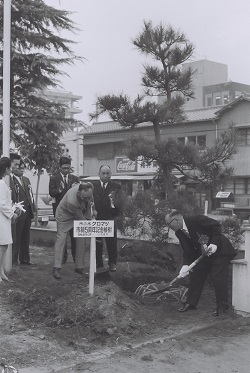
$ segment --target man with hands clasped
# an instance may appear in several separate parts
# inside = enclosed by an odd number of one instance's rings
[[[172,229],[179,240],[183,253],[183,265],[179,274],[183,277],[189,276],[189,288],[186,303],[177,311],[184,312],[196,309],[206,280],[210,273],[214,287],[216,299],[216,309],[213,313],[213,316],[218,316],[220,311],[224,312],[229,309],[228,300],[228,272],[230,260],[235,257],[236,252],[229,240],[221,233],[221,226],[219,222],[204,215],[197,215],[185,217],[177,210],[173,210],[165,216],[165,220],[168,227]],[[205,249],[205,257],[188,273],[188,267],[191,263],[204,253]]]

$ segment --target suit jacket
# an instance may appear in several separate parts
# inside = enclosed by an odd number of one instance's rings
[[[17,221],[24,220],[26,219],[27,214],[28,210],[30,214],[30,218],[33,219],[34,217],[34,213],[35,209],[33,193],[31,185],[29,178],[22,176],[22,179],[23,183],[20,183],[18,179],[13,175],[10,178],[10,185],[12,200],[15,203],[23,201],[23,206],[26,211],[26,213],[22,212]]]
[[[217,247],[217,251],[211,255],[211,258],[221,255],[228,255],[232,259],[236,256],[236,251],[233,247],[228,238],[223,235],[221,231],[221,226],[219,222],[204,215],[194,215],[196,216],[183,217],[188,230],[190,238],[188,237],[180,230],[175,233],[180,242],[183,250],[183,254],[184,264],[189,264],[196,259],[202,254],[201,248],[203,244],[215,244]]]
[[[54,216],[57,207],[64,196],[74,183],[78,183],[79,181],[78,177],[74,175],[70,174],[68,174],[68,181],[67,186],[65,189],[64,181],[62,176],[60,172],[58,171],[50,177],[49,186],[49,195],[55,200],[51,203],[53,204],[53,208]]]
[[[93,204],[93,197],[89,198],[86,203],[78,199],[77,194],[79,186],[80,185],[76,185],[69,189],[60,202],[56,210],[56,215],[55,215],[58,226],[58,229],[64,232],[67,232],[74,227],[74,220],[82,220],[91,219],[91,204]],[[94,211],[94,206],[92,206],[92,207]]]
[[[94,188],[94,199],[95,209],[97,212],[96,220],[114,220],[114,218],[122,213],[121,187],[119,183],[110,180],[106,186],[107,187],[103,190],[102,186],[101,181],[93,182]],[[109,196],[110,193],[112,193],[114,197],[114,204],[115,208],[112,208]]]

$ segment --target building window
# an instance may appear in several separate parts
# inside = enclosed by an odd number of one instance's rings
[[[97,158],[100,160],[109,160],[114,158],[114,144],[112,143],[107,143],[105,144],[100,144],[97,151]]]
[[[235,194],[242,195],[242,194],[246,194],[245,181],[246,180],[242,178],[240,179],[235,179]]]
[[[185,137],[180,137],[176,139],[178,140],[177,141],[182,144],[184,145],[185,143]]]
[[[204,149],[206,146],[206,135],[202,135],[198,136],[194,136],[182,137],[177,138],[177,141],[182,144],[190,144],[197,145],[201,148]]]
[[[236,142],[236,146],[241,146],[250,145],[250,128],[238,128],[237,131]]]
[[[221,95],[219,94],[215,94],[215,106],[218,106],[222,104],[221,101]]]
[[[124,143],[122,142],[116,142],[118,143],[114,143],[114,155],[117,156],[122,156],[126,153],[125,150],[126,149]]]
[[[206,99],[205,97],[206,101],[205,106],[207,107],[211,107],[212,105],[212,95],[210,94],[211,95],[206,95]]]
[[[223,95],[223,105],[227,105],[229,102],[229,95]]]
[[[242,94],[242,92],[236,91],[235,92],[235,99],[239,98]]]
[[[206,147],[206,136],[204,135],[200,135],[202,136],[197,136],[197,145],[203,149]]]
[[[188,144],[192,144],[196,145],[196,141],[197,137],[195,136],[188,136],[187,139]]]

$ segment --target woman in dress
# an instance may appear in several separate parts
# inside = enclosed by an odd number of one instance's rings
[[[11,160],[7,157],[2,157],[0,160],[0,225],[1,229],[0,240],[0,282],[3,280],[8,280],[8,278],[4,272],[4,259],[5,255],[8,245],[12,243],[11,225],[11,221],[16,219],[19,216],[12,210],[11,192],[9,188],[5,182],[4,178],[6,175],[10,175],[11,169]]]

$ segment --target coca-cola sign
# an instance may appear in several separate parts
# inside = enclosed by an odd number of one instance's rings
[[[132,159],[121,157],[117,157],[116,160],[116,173],[132,173],[137,172],[137,162],[130,160]]]

